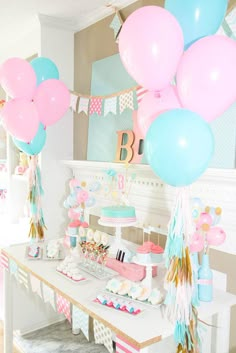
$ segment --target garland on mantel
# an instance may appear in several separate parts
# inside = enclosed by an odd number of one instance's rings
[[[73,111],[79,114],[83,112],[88,116],[95,114],[99,116],[106,116],[110,113],[115,114],[113,115],[121,114],[126,110],[124,109],[136,110],[147,90],[139,86],[135,86],[128,89],[123,90],[113,94],[96,96],[88,95],[81,94],[76,92],[71,92],[71,97],[70,106]]]

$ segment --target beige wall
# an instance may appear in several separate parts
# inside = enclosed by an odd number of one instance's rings
[[[112,15],[81,31],[75,35],[75,91],[85,94],[89,94],[90,90],[92,63],[97,60],[99,60],[114,54],[118,53],[118,49],[113,37],[113,32],[109,27],[112,17]],[[236,256],[226,254],[219,251],[212,250],[210,255],[212,268],[227,274],[227,289],[231,292],[236,294],[236,276],[235,272],[236,262]],[[74,159],[86,160],[88,123],[88,118],[82,113],[78,119],[78,114],[75,114],[74,126]],[[140,0],[121,11],[121,15],[124,21],[128,15],[138,8],[145,5],[156,5],[163,6],[164,1],[150,1]],[[231,353],[236,353],[236,337],[235,333],[236,327],[236,308],[234,306],[231,325]],[[130,236],[138,242],[142,242],[142,235],[131,228],[126,238]],[[236,0],[231,0],[229,3],[229,8],[232,9],[236,4]],[[153,236],[154,241],[157,241],[157,236]],[[163,242],[163,237],[160,241]]]

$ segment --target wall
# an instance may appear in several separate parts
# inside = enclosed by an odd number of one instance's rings
[[[112,17],[110,16],[75,34],[75,91],[85,94],[89,94],[90,91],[92,64],[95,61],[117,53],[118,49],[113,37],[113,32],[109,27]],[[236,294],[236,276],[235,272],[236,256],[225,253],[220,251],[212,250],[210,255],[212,267],[217,271],[224,272],[227,276],[227,290],[235,294]],[[87,144],[88,118],[82,113],[78,119],[78,114],[75,114],[74,126],[74,159],[82,160],[86,160]],[[143,1],[139,0],[121,11],[121,15],[124,21],[128,15],[138,8],[145,5],[156,5],[163,6],[164,1]],[[236,335],[234,334],[236,326],[236,308],[234,306],[231,325],[231,345],[232,349],[230,353],[236,353]],[[236,4],[236,0],[229,1],[228,10],[231,10]],[[143,237],[140,235],[136,235],[136,240],[139,241]]]

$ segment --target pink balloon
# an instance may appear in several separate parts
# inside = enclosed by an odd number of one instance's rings
[[[204,246],[204,239],[202,235],[200,233],[196,232],[195,232],[192,237],[190,245],[190,252],[199,252],[203,250]]]
[[[145,136],[152,122],[156,119],[158,115],[166,110],[180,108],[181,106],[176,93],[175,87],[169,86],[163,90],[159,92],[150,92],[146,93],[139,106],[137,119],[140,131],[142,131],[143,136]]]
[[[213,221],[212,217],[209,213],[203,212],[200,215],[200,216],[196,224],[196,228],[197,230],[201,229],[203,225],[208,225],[209,227],[211,226]]]
[[[38,87],[35,94],[34,99],[35,104],[39,113],[39,119],[45,126],[49,126],[53,124],[59,120],[65,114],[69,107],[70,103],[70,94],[65,84],[59,80],[53,79],[49,79],[42,82]]]
[[[39,122],[38,113],[34,104],[23,97],[22,99],[13,99],[6,103],[0,113],[2,117],[4,126],[8,132],[16,138],[27,143],[29,143],[35,136],[38,130]]]
[[[70,180],[69,185],[70,188],[73,189],[80,186],[80,182],[76,179],[74,178]]]
[[[80,215],[79,211],[78,213],[72,208],[71,207],[68,211],[68,216],[71,220],[75,220],[79,219]]]
[[[12,98],[23,98],[32,99],[33,96],[36,89],[36,82],[37,80],[36,75],[31,65],[27,61],[20,58],[10,58],[3,63],[0,68],[0,83],[7,94],[9,96]]]
[[[219,245],[223,244],[226,238],[226,234],[222,228],[218,227],[212,227],[207,233],[207,239],[208,245],[218,246]]]
[[[80,190],[77,195],[77,200],[79,204],[83,203],[87,201],[89,196],[87,191],[83,190]]]
[[[154,6],[146,6],[140,8],[132,13],[125,22],[121,30],[119,37],[119,51],[121,59],[128,73],[142,86],[152,91],[161,90],[168,86],[177,71],[177,67],[183,52],[183,34],[179,24],[173,15],[162,7]]]
[[[236,99],[236,45],[236,41],[225,36],[215,35],[203,38],[194,43],[184,54],[180,63],[177,74],[177,86],[179,97],[183,107],[198,113],[208,122],[212,121],[223,113]]]

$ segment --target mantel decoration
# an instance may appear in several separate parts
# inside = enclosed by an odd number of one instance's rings
[[[45,227],[41,202],[42,190],[40,171],[37,156],[44,147],[46,140],[46,128],[57,122],[65,113],[69,107],[70,103],[70,94],[67,88],[63,82],[59,80],[59,73],[57,67],[50,59],[43,57],[38,57],[29,62],[20,58],[10,58],[3,63],[0,68],[0,83],[6,94],[10,99],[4,105],[0,112],[3,125],[12,137],[12,139],[17,148],[30,156],[29,191],[31,222],[29,237],[42,240],[44,237],[44,231]]]

